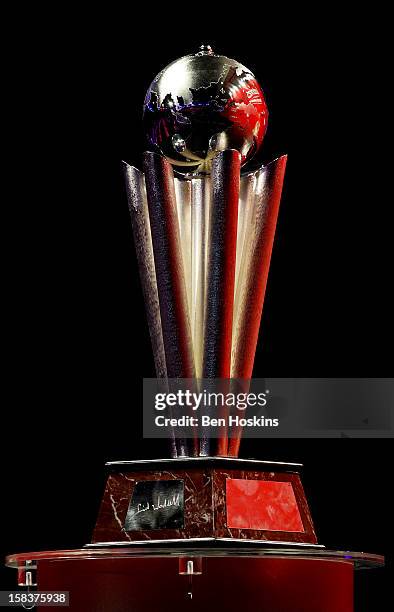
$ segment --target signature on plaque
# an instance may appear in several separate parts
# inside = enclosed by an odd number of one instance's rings
[[[180,494],[173,494],[171,497],[166,497],[159,495],[156,500],[155,503],[147,501],[145,503],[141,503],[137,504],[137,510],[135,514],[137,514],[151,510],[154,511],[159,511],[159,510],[171,507],[180,507]]]
[[[154,481],[142,481],[136,483],[129,505],[126,517],[124,528],[126,531],[139,530],[164,529],[177,529],[183,527],[184,519],[184,482],[181,480],[158,480]]]

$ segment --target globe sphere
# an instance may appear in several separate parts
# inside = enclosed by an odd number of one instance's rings
[[[251,71],[237,61],[221,55],[216,55],[209,46],[202,46],[198,53],[180,58],[170,64],[156,76],[148,89],[144,104],[144,128],[150,148],[160,152],[180,171],[194,173],[209,173],[212,160],[216,152],[231,148],[239,151],[243,165],[260,149],[267,127],[268,111],[262,90]]]

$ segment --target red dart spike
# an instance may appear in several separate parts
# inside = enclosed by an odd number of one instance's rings
[[[252,377],[254,361],[268,276],[285,171],[287,156],[283,156],[270,164],[261,171],[256,189],[253,218],[251,222],[248,239],[249,243],[246,263],[240,280],[239,297],[234,332],[231,377],[248,381]],[[229,442],[229,456],[238,456],[242,432],[240,428]]]

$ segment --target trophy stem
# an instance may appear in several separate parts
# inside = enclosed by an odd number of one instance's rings
[[[204,325],[206,297],[206,284],[207,250],[209,219],[210,183],[208,179],[192,179],[191,243],[191,269],[192,303],[191,313],[192,331],[196,371],[196,377],[200,379],[202,375],[203,357]]]
[[[210,229],[207,280],[207,290],[204,347],[203,368],[203,378],[213,378],[230,379],[234,294],[236,255],[239,188],[240,182],[240,157],[237,151],[230,149],[219,153],[215,156],[212,166],[212,207],[210,219]],[[227,437],[227,428],[223,428],[223,432],[218,440],[217,455],[226,455],[228,442]],[[228,423],[228,406],[222,405],[219,416]]]
[[[182,252],[183,264],[188,306],[189,314],[192,310],[192,284],[191,280],[192,258],[191,240],[192,216],[192,188],[191,181],[175,180],[174,182],[175,188],[179,229],[179,234]],[[189,322],[192,322],[191,317]]]

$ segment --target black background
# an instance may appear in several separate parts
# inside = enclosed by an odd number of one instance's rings
[[[103,463],[107,460],[166,456],[165,443],[141,440],[141,377],[155,375],[120,169],[121,158],[140,166],[144,143],[140,113],[145,92],[155,73],[176,57],[196,50],[202,42],[209,42],[216,51],[238,59],[253,70],[263,87],[270,112],[268,132],[260,156],[262,162],[287,151],[289,160],[255,367],[255,376],[390,377],[392,337],[392,244],[384,156],[377,137],[384,132],[385,67],[381,65],[386,52],[384,35],[373,46],[369,36],[381,26],[365,15],[365,22],[324,15],[308,26],[306,13],[283,28],[284,14],[271,18],[253,13],[251,6],[239,7],[231,25],[186,17],[177,21],[167,13],[161,24],[153,6],[142,16],[119,13],[113,20],[96,10],[85,18],[80,15],[30,15],[12,22],[7,68],[9,112],[2,117],[11,134],[4,181],[11,186],[3,208],[3,269],[5,350],[3,419],[2,552],[79,547],[89,540],[104,483]],[[387,542],[392,520],[389,498],[391,478],[389,440],[321,440],[245,441],[242,456],[304,462],[304,480],[320,541],[327,546],[389,554]],[[357,577],[358,610],[385,610],[387,605],[375,603],[388,584],[389,570],[362,573]],[[14,571],[4,569],[2,586],[14,588]],[[249,12],[247,27],[241,11]]]

